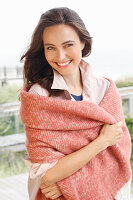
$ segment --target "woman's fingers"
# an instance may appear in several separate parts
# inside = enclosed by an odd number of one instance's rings
[[[46,186],[45,184],[41,184],[40,188],[42,193],[44,194],[46,198],[55,199],[62,195],[62,193],[60,189],[56,183],[50,186]]]
[[[102,128],[100,132],[100,135],[98,136],[102,137],[103,141],[106,145],[107,147],[110,146],[117,144],[119,141],[120,143],[121,137],[122,139],[123,129],[122,131],[123,122],[120,121],[120,122],[113,124],[114,125],[105,124]]]
[[[57,194],[53,195],[50,199],[55,199],[63,195],[61,194]]]
[[[55,187],[49,188],[50,187],[46,188],[41,188],[41,192],[44,194],[46,194],[50,192],[55,193],[57,192],[57,189]]]
[[[52,196],[53,196],[57,193],[55,193],[51,191],[51,192],[46,193],[45,196],[47,198],[52,198]]]
[[[46,198],[55,199],[63,195],[61,194],[63,193],[57,192],[59,193],[56,193],[52,191],[49,192],[45,194],[42,192],[45,196]]]
[[[45,187],[41,186],[40,189],[41,187],[41,192],[42,190],[44,194],[48,192],[49,192],[54,189],[54,187],[50,187],[49,185],[49,187]]]

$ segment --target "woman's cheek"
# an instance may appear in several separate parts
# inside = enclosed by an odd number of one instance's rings
[[[45,57],[47,61],[51,61],[53,58],[53,54],[49,52],[46,52],[45,55]]]
[[[71,49],[69,52],[69,55],[71,55],[71,57],[77,57],[77,55],[78,55],[76,50],[75,49]]]

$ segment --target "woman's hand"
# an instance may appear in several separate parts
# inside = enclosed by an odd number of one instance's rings
[[[55,199],[63,195],[62,194],[62,193],[60,189],[56,183],[52,185],[48,186],[47,186],[43,183],[40,185],[41,191],[45,196],[46,198]]]
[[[122,128],[123,123],[122,122],[118,122],[118,123],[112,125],[106,124],[104,125],[100,132],[99,138],[100,136],[103,140],[103,143],[104,141],[107,145],[107,147],[110,146],[117,144],[119,142],[120,142],[122,135],[123,132],[121,126]]]

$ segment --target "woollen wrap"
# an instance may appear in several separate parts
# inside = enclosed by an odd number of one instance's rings
[[[98,136],[103,124],[113,124],[117,122],[122,121],[124,125],[122,126],[123,133],[121,141],[117,144],[109,147],[101,152],[80,169],[72,175],[62,180],[57,182],[62,192],[63,196],[56,199],[61,200],[65,199],[70,200],[114,200],[117,193],[129,180],[131,177],[130,157],[131,153],[131,139],[124,118],[121,102],[121,98],[117,89],[113,81],[109,79],[107,79],[110,83],[110,85],[99,105],[86,101],[76,101],[62,100],[51,97],[44,97],[34,94],[28,93],[25,87],[22,89],[20,94],[21,104],[20,113],[22,122],[24,123],[26,134],[26,145],[29,157],[33,163],[52,163],[71,153],[80,149],[85,146],[98,137]],[[36,196],[36,200],[48,199],[39,190]]]

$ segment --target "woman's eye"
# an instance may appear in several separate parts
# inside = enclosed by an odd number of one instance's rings
[[[47,50],[53,50],[55,48],[53,47],[47,47]]]
[[[66,47],[74,46],[73,45],[73,44],[67,44]]]

